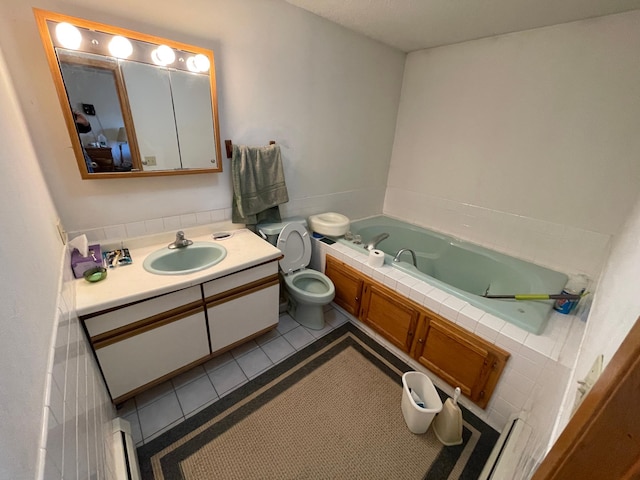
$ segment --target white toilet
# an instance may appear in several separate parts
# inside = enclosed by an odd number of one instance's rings
[[[335,288],[331,280],[324,274],[315,270],[306,268],[311,260],[311,243],[309,234],[305,227],[305,221],[297,219],[288,223],[286,221],[281,224],[258,225],[259,231],[268,233],[268,240],[274,241],[275,233],[279,231],[275,244],[283,252],[283,257],[279,262],[288,300],[287,311],[299,323],[309,328],[319,330],[325,327],[323,306],[331,302],[335,295]]]

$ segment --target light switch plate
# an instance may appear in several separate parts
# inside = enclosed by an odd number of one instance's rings
[[[56,219],[56,228],[59,235],[64,246],[65,245],[66,245],[68,239],[67,236],[67,232],[65,231],[60,219]]]
[[[590,370],[582,381],[579,380],[573,410],[575,412],[584,398],[588,393],[596,382],[602,372],[603,366],[603,354],[597,356]]]

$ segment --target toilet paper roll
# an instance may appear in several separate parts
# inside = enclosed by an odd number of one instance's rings
[[[370,251],[369,256],[367,262],[368,265],[374,268],[380,268],[384,263],[385,255],[383,251],[375,249]]]

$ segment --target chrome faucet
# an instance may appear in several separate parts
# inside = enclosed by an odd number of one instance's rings
[[[193,241],[186,239],[183,231],[178,231],[176,234],[176,238],[174,242],[168,245],[168,249],[184,248],[193,244]]]
[[[400,260],[400,256],[405,252],[410,252],[412,257],[412,261],[414,266],[417,267],[417,264],[415,252],[413,250],[406,248],[401,248],[397,253],[393,260],[395,262],[399,262]]]
[[[389,234],[385,232],[378,235],[373,238],[366,244],[365,248],[370,251],[376,248],[379,243],[385,239],[389,237]]]

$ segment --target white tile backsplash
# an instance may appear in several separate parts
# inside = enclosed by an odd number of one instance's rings
[[[176,215],[133,222],[122,225],[113,225],[78,231],[68,232],[69,238],[73,238],[81,234],[86,234],[90,243],[93,242],[101,243],[106,242],[119,242],[129,238],[139,237],[166,232],[174,232],[178,230],[203,225],[227,221],[231,220],[231,209],[224,208],[181,215]]]
[[[429,194],[403,190],[399,188],[387,187],[383,213],[432,230],[442,232],[495,250],[515,257],[534,262],[547,267],[567,273],[585,273],[592,278],[597,278],[608,253],[611,237],[610,235],[505,212],[434,197]]]

